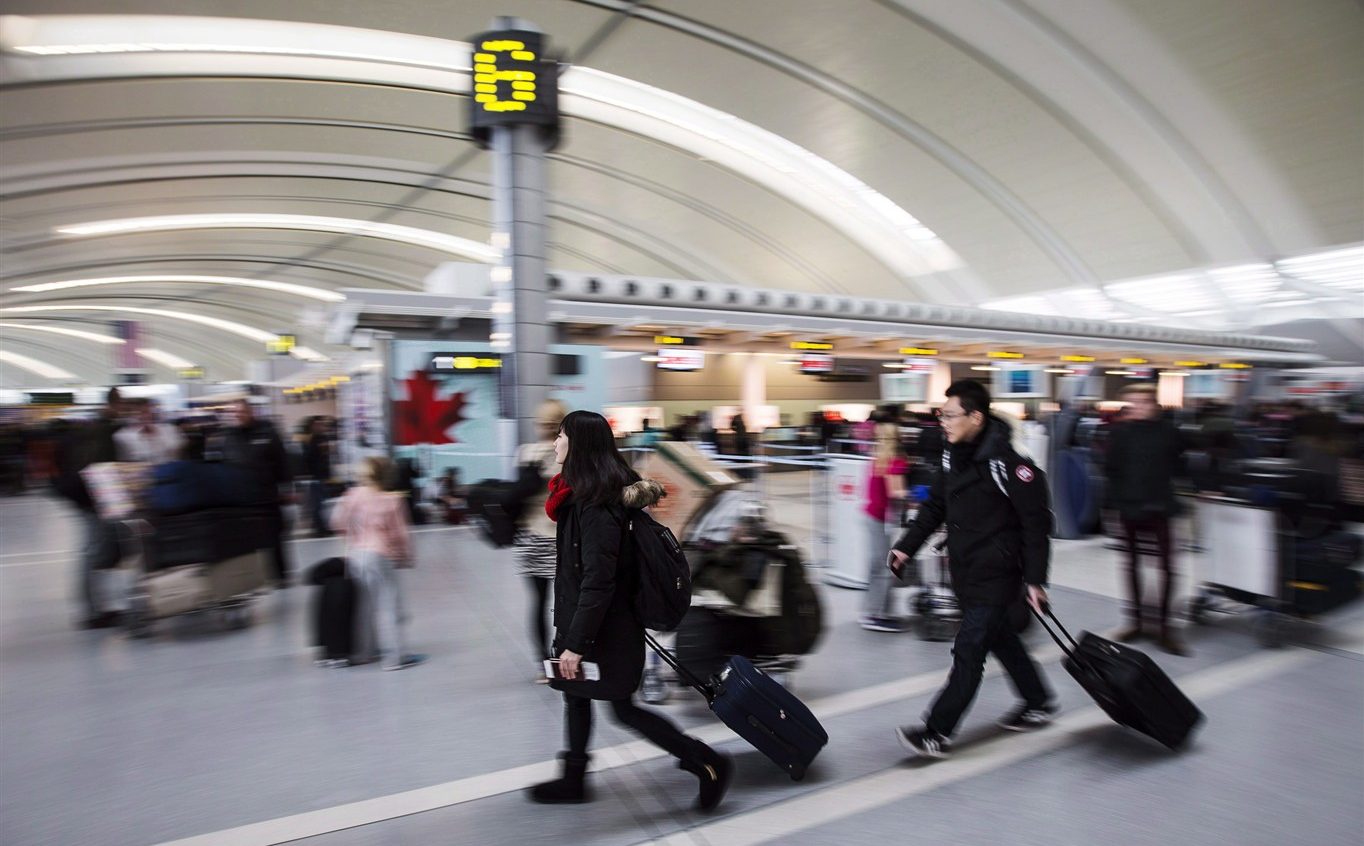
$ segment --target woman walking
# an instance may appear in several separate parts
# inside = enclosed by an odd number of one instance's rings
[[[599,414],[576,410],[564,418],[554,441],[554,454],[563,471],[550,481],[546,512],[556,523],[555,632],[553,651],[558,657],[561,677],[551,683],[564,694],[567,750],[562,753],[563,773],[560,778],[531,787],[529,797],[539,803],[580,803],[590,799],[585,783],[594,699],[609,701],[614,719],[679,759],[679,767],[697,776],[700,784],[696,807],[709,811],[722,800],[734,769],[729,757],[686,735],[662,715],[637,707],[632,700],[644,667],[644,631],[633,611],[633,594],[638,581],[637,564],[629,544],[624,544],[628,508],[645,508],[657,502],[664,492],[658,483],[641,480],[618,453],[609,423]],[[584,662],[595,665],[594,680],[587,680]]]
[[[903,474],[907,468],[904,459],[899,456],[899,433],[896,424],[883,422],[875,425],[872,465],[864,508],[864,522],[867,534],[869,555],[868,586],[861,626],[867,630],[881,632],[903,632],[905,627],[893,614],[893,575],[886,565],[893,535],[899,535],[898,519],[887,522],[889,518],[898,518],[905,494]]]
[[[547,656],[551,645],[547,617],[549,595],[555,576],[557,559],[554,521],[547,515],[544,505],[548,497],[547,488],[542,487],[542,492],[526,501],[524,523],[515,536],[516,558],[520,574],[527,579],[531,592],[530,631],[537,668]],[[554,441],[567,410],[561,402],[549,400],[538,406],[536,419],[538,441],[522,445],[517,452],[517,468],[522,472],[531,467],[543,479],[547,480],[558,472],[558,463],[555,457]],[[541,669],[540,682],[547,681]]]
[[[360,484],[350,489],[338,503],[331,518],[331,528],[346,538],[348,574],[357,582],[358,597],[355,653],[349,662],[353,665],[383,659],[385,670],[399,670],[421,663],[426,656],[406,653],[404,632],[407,616],[397,570],[412,567],[407,503],[404,494],[386,491],[383,484],[392,475],[392,463],[384,457],[367,457],[359,468]]]

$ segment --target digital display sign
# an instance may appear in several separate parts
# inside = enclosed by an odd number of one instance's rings
[[[801,373],[810,374],[826,374],[834,371],[834,361],[833,356],[817,354],[807,354],[800,357],[799,368]]]
[[[703,368],[705,355],[703,351],[681,348],[664,348],[657,351],[658,360],[657,367],[662,370],[681,371],[695,371]]]
[[[558,62],[543,55],[545,38],[542,33],[520,30],[500,30],[481,33],[472,38],[472,89],[470,101],[470,124],[475,139],[486,148],[489,142],[489,131],[492,127],[529,124],[547,127],[551,134],[551,148],[557,139],[559,120],[557,83],[558,79]]]
[[[481,353],[444,353],[433,355],[430,360],[429,367],[430,372],[457,372],[488,371],[501,370],[503,361],[500,355]]]

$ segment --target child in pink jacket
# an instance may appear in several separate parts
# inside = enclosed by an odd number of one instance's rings
[[[406,653],[404,631],[408,619],[397,571],[413,566],[407,505],[403,494],[385,491],[381,484],[390,476],[391,463],[387,458],[367,457],[360,469],[360,484],[346,492],[334,509],[331,519],[331,529],[346,538],[348,575],[355,580],[357,589],[356,644],[351,664],[366,663],[381,659],[386,670],[404,669],[422,662],[425,656]]]

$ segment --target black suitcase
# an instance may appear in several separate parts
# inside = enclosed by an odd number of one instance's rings
[[[1202,712],[1185,696],[1163,670],[1145,653],[1084,631],[1078,644],[1048,607],[1046,613],[1070,642],[1069,646],[1059,638],[1041,615],[1036,616],[1066,655],[1063,665],[1106,713],[1117,723],[1149,736],[1172,750],[1182,746],[1196,726],[1204,719]]]
[[[313,643],[322,650],[321,657],[328,660],[347,660],[354,652],[354,641],[357,592],[355,581],[344,573],[345,559],[331,558],[317,565],[309,575],[310,583],[320,586],[313,610]]]
[[[682,679],[705,697],[712,711],[729,727],[784,770],[796,781],[803,779],[809,766],[828,741],[827,733],[813,714],[798,698],[741,656],[732,657],[721,671],[706,685],[677,663],[676,658],[646,633],[646,641],[679,675]]]

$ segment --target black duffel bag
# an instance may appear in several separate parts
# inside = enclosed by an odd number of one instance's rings
[[[206,509],[177,515],[164,516],[157,520],[149,543],[147,568],[152,571],[192,564],[210,564],[241,556],[272,545],[269,516],[263,508],[243,508]]]

